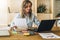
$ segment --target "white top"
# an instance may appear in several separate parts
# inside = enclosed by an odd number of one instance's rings
[[[38,27],[40,25],[40,21],[36,18],[36,16],[32,14],[31,20],[30,18],[29,20],[29,16],[24,17],[26,18],[26,22],[28,26],[28,27],[32,27],[33,21]],[[14,20],[21,18],[22,18],[20,14],[21,13],[17,13],[11,23],[11,27],[13,27],[15,25]]]

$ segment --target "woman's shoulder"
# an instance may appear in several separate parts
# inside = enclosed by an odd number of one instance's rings
[[[16,15],[20,15],[20,13],[16,13]]]
[[[15,17],[17,18],[21,18],[21,14],[20,13],[16,13]]]

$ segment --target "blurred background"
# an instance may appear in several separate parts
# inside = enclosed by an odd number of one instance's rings
[[[60,3],[59,5],[60,1],[60,0],[30,0],[32,3],[32,10],[33,14],[35,14],[39,20],[52,19],[56,19],[56,17],[59,13],[60,15]],[[6,25],[10,24],[12,20],[17,13],[20,13],[21,14],[22,9],[21,11],[22,3],[24,0],[0,0],[0,25]]]

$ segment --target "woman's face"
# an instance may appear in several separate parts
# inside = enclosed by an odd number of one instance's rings
[[[32,6],[31,3],[29,3],[25,5],[25,12],[28,13],[30,12]]]

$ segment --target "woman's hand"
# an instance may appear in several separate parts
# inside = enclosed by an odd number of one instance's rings
[[[13,30],[16,31],[17,31],[17,26],[12,26],[14,27],[11,27],[12,32]]]
[[[13,26],[13,28],[17,29],[17,26]]]

